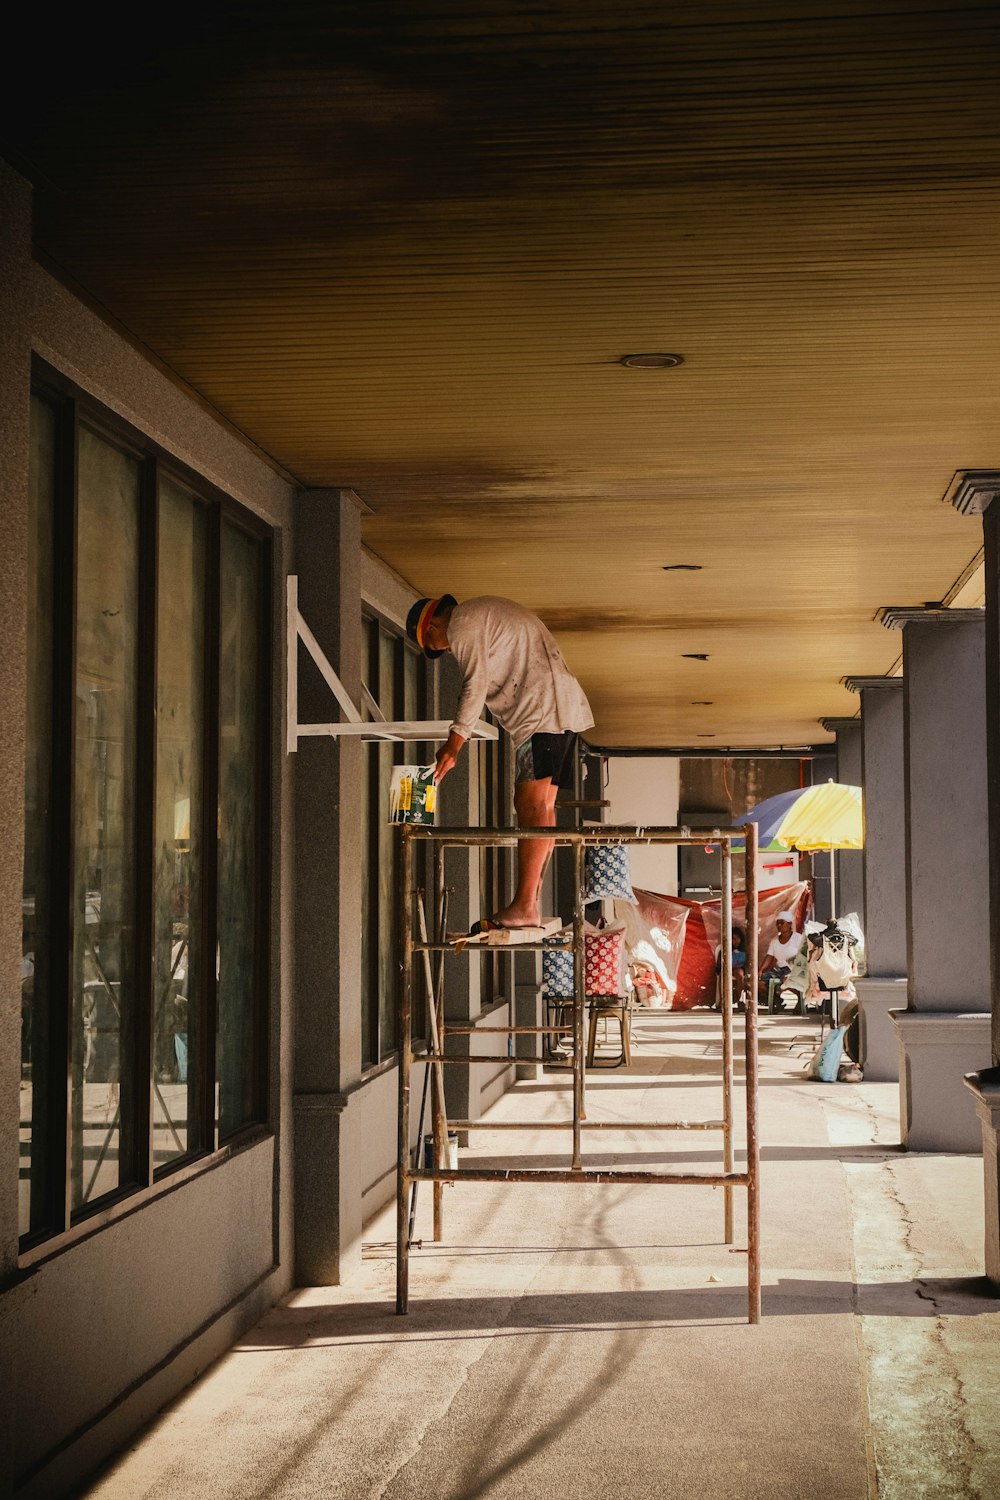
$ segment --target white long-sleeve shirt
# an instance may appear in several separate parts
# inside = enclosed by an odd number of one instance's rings
[[[485,704],[519,747],[535,733],[585,730],[595,724],[590,705],[578,681],[569,670],[554,638],[537,616],[512,600],[495,596],[481,596],[454,606],[448,626],[448,643],[463,674],[463,686],[452,729],[468,740]]]

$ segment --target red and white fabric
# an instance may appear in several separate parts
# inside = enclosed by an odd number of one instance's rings
[[[626,968],[624,925],[620,923],[600,930],[588,927],[585,932],[585,989],[587,995],[624,997]]]

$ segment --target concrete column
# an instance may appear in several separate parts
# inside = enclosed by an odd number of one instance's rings
[[[356,803],[362,755],[370,752],[360,742],[316,737],[302,739],[295,754],[295,1036],[294,1091],[296,1280],[300,1284],[337,1284],[351,1264],[360,1263],[363,1149],[350,1138],[356,1113],[348,1110],[349,1096],[361,1075],[361,825]],[[299,608],[354,702],[359,702],[361,677],[360,500],[348,489],[301,491],[296,503],[295,566],[299,580]],[[299,713],[301,721],[333,721],[341,715],[332,695],[300,648]]]
[[[986,1277],[1000,1287],[1000,1152],[997,1147],[1000,1136],[1000,1068],[993,1067],[967,1074],[964,1083],[972,1094],[981,1133],[984,1170],[984,1266]]]
[[[826,718],[821,721],[823,728],[836,735],[836,778],[841,784],[863,786],[862,755],[862,724],[860,718]],[[838,912],[844,914],[855,912],[865,928],[864,893],[864,850],[839,850],[835,856]]]
[[[963,512],[983,515],[985,591],[985,634],[987,749],[987,789],[989,856],[990,956],[992,1012],[991,1045],[993,1067],[1000,1066],[1000,471],[959,475],[961,482],[951,501]]]
[[[861,783],[864,789],[865,817],[865,845],[862,864],[866,951],[866,976],[858,982],[862,1059],[866,1078],[872,1081],[898,1080],[898,1045],[889,1010],[906,1002],[905,814],[903,763],[903,679],[892,677],[854,677],[844,679],[845,686],[861,695]]]
[[[908,983],[906,1008],[893,1012],[899,1040],[901,1133],[904,1146],[916,1150],[978,1151],[981,1133],[962,1076],[989,1062],[989,926],[986,763],[985,622],[983,610],[884,609],[882,624],[903,633]]]
[[[1000,905],[1000,471],[960,471],[945,498],[962,514],[983,517],[985,592],[985,634],[987,769],[989,864],[991,1035],[992,1068],[971,1072],[965,1082],[973,1092],[982,1138],[985,1196],[985,1273],[1000,1286],[1000,1182],[998,1178],[998,1134],[1000,1130]]]

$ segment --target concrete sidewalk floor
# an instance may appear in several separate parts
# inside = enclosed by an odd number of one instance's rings
[[[722,1194],[710,1188],[469,1184],[445,1190],[445,1241],[430,1243],[430,1191],[423,1188],[417,1230],[426,1247],[411,1256],[411,1312],[403,1319],[394,1314],[394,1209],[385,1209],[368,1228],[362,1272],[349,1286],[299,1291],[278,1307],[180,1399],[86,1492],[103,1500],[261,1500],[265,1497],[376,1497],[439,1500],[548,1496],[682,1500],[902,1500],[1000,1496],[1000,1303],[982,1281],[982,1163],[973,1156],[909,1156],[899,1149],[896,1085],[816,1084],[803,1075],[818,1032],[814,1018],[761,1017],[763,1322],[752,1328],[746,1320],[745,1192],[737,1190],[737,1250],[722,1243]],[[586,1165],[719,1166],[720,1135],[640,1132],[642,1119],[720,1117],[721,1022],[713,1012],[641,1017],[632,1069],[589,1074],[589,1117],[622,1120],[623,1131],[586,1136]],[[567,1136],[523,1131],[476,1134],[462,1160],[565,1163]],[[565,1118],[569,1076],[549,1073],[515,1088],[492,1111],[498,1119]]]

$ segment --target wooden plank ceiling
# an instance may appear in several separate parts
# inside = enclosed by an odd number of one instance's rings
[[[509,593],[549,621],[592,697],[599,744],[755,746],[822,741],[819,717],[857,711],[840,678],[889,670],[900,643],[873,620],[879,606],[944,599],[978,550],[978,527],[940,502],[956,469],[1000,467],[998,230],[1000,13],[992,3],[945,7],[930,0],[678,4],[584,0],[180,6],[155,37],[77,17],[57,58],[40,37],[9,100],[5,153],[35,182],[37,252],[306,486],[352,485],[367,503],[366,542],[421,592]],[[682,354],[676,369],[625,369],[619,357],[640,350]]]

